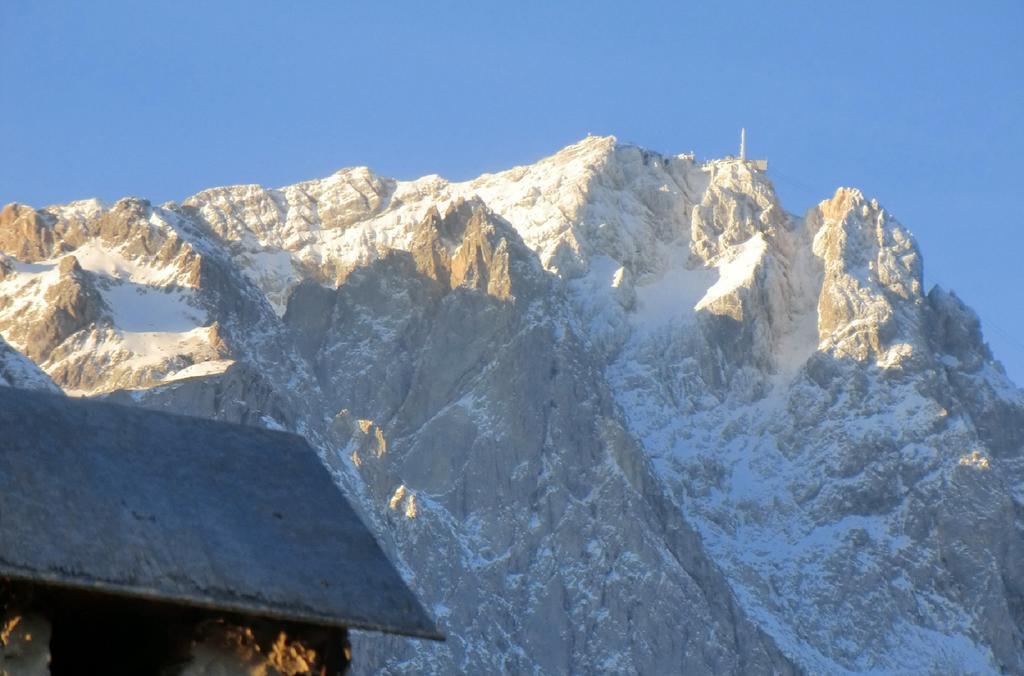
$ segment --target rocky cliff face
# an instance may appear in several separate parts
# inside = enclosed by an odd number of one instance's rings
[[[82,202],[39,210],[11,204],[0,217],[0,375],[18,387],[55,383],[66,391],[300,432],[310,440],[450,639],[442,645],[361,635],[353,640],[357,668],[367,672],[564,673],[1000,672],[1024,671],[1024,397],[989,354],[977,318],[950,291],[925,289],[921,257],[909,231],[856,190],[842,189],[801,218],[783,210],[766,175],[733,158],[705,164],[591,137],[538,163],[458,184],[434,176],[403,183],[358,168],[275,191],[250,185],[208,190],[178,204]]]

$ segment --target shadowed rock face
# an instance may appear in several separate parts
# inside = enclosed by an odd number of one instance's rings
[[[127,199],[109,207],[90,202],[45,209],[8,206],[0,231],[0,333],[66,389],[192,414],[299,431],[313,443],[450,640],[438,645],[359,634],[353,638],[356,673],[709,673],[1021,671],[1024,667],[1024,503],[1024,398],[992,359],[976,316],[948,291],[925,288],[920,252],[908,230],[856,190],[842,189],[801,217],[785,212],[766,176],[741,161],[721,160],[710,168],[593,136],[533,165],[454,184],[434,176],[403,183],[357,168],[278,190],[244,185],[205,191],[176,206]],[[51,292],[62,318],[30,301]]]
[[[0,339],[0,386],[4,386],[29,389],[39,389],[49,391],[55,391],[59,389],[46,373],[33,362]]]

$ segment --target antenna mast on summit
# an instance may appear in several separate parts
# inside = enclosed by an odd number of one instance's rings
[[[739,156],[739,160],[745,163],[745,165],[761,172],[767,171],[768,165],[768,161],[764,159],[747,160],[746,155],[745,132],[745,128],[741,128],[741,132]]]

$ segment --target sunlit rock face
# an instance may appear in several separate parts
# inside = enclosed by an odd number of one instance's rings
[[[858,190],[840,189],[832,200],[822,203],[808,214],[809,229],[816,231],[812,250],[822,263],[824,276],[818,307],[819,338],[833,354],[864,361],[874,357],[892,366],[912,354],[915,342],[921,338],[924,306],[921,256],[911,235],[873,201],[868,203]]]
[[[0,226],[0,375],[16,386],[58,386],[69,392],[299,432],[311,441],[449,639],[442,645],[359,633],[352,641],[357,673],[665,673],[1024,672],[1024,397],[989,353],[977,318],[952,292],[926,286],[920,253],[911,234],[875,202],[845,187],[801,216],[785,211],[766,173],[734,158],[703,163],[590,137],[534,164],[456,184],[435,176],[401,182],[358,168],[281,189],[239,186],[207,190],[179,204],[82,202],[39,210],[8,205]]]

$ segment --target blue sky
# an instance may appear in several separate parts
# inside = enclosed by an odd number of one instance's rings
[[[1024,224],[1016,203],[1022,195],[1018,166],[1024,152],[1024,2],[664,2],[362,2],[47,2],[43,0],[3,0],[0,14],[0,203],[19,201],[38,206],[87,197],[145,196],[157,202],[184,197],[208,186],[248,182],[281,185],[361,164],[403,179],[436,172],[456,180],[535,160],[592,132],[669,153],[693,150],[702,158],[734,152],[739,127],[747,126],[749,153],[771,159],[771,175],[788,209],[799,213],[845,184],[874,196],[916,234],[924,253],[926,282],[952,288],[981,314],[987,340],[1018,383],[1024,385]]]

